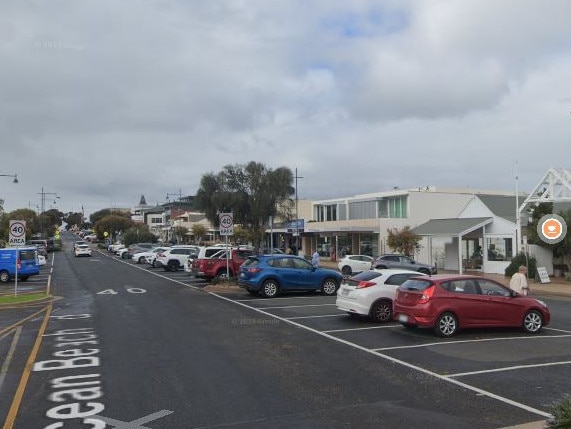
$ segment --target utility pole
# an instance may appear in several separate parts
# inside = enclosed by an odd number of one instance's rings
[[[295,226],[296,234],[296,253],[298,256],[299,252],[299,223],[298,202],[298,179],[303,179],[303,177],[302,176],[298,176],[298,171],[296,167],[295,172],[295,199],[296,221],[296,228]]]

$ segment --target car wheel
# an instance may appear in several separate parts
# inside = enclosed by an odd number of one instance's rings
[[[227,280],[228,278],[232,276],[232,273],[230,269],[229,274],[228,276],[227,273],[226,269],[220,269],[217,273],[217,277],[222,280]]]
[[[270,298],[274,297],[278,294],[279,290],[279,285],[276,280],[270,279],[271,280],[266,280],[263,284],[261,290],[263,296],[267,298]]]
[[[434,327],[436,334],[442,337],[451,337],[457,332],[458,328],[458,322],[457,317],[453,314],[449,312],[445,312],[439,316]]]
[[[168,271],[177,271],[179,267],[179,265],[178,261],[174,260],[176,261],[169,261],[167,265]]]
[[[335,295],[336,292],[338,287],[338,283],[333,279],[325,279],[322,284],[321,291],[323,294],[328,296]]]
[[[343,275],[350,276],[352,272],[351,267],[346,265],[347,266],[343,266],[341,271]]]
[[[528,333],[537,333],[541,331],[543,324],[543,320],[540,312],[536,310],[529,310],[525,315],[523,321],[523,330]]]
[[[6,283],[10,280],[9,272],[4,270],[0,272],[0,282],[5,283]]]
[[[145,257],[139,257],[138,262],[139,264],[143,264],[145,261]]]
[[[126,253],[122,253],[121,256],[122,259],[126,259],[128,258],[128,254]]]
[[[391,301],[382,300],[374,303],[372,307],[371,306],[370,316],[373,321],[377,323],[385,323],[391,321],[393,317],[392,305]]]
[[[422,268],[418,270],[418,272],[423,274],[430,275],[430,271],[428,269]]]

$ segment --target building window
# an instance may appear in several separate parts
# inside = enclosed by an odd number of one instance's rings
[[[377,201],[378,217],[381,218],[408,218],[407,205],[407,195],[402,195],[400,196],[383,198]]]
[[[337,207],[336,203],[331,205],[318,205],[315,207],[316,213],[316,220],[319,222],[329,221],[333,221],[338,220],[337,215]]]
[[[512,259],[513,255],[512,238],[487,238],[487,251],[488,261],[507,261]]]

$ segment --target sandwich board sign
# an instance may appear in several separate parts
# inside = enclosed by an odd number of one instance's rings
[[[26,221],[20,220],[10,220],[9,227],[9,242],[10,246],[21,246],[25,245],[26,241]]]

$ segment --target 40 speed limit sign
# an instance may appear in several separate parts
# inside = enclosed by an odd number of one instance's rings
[[[219,216],[219,231],[220,235],[233,235],[233,214],[231,213],[220,213]]]
[[[9,227],[9,244],[12,246],[16,246],[25,245],[26,239],[26,221],[18,220],[10,220]]]

